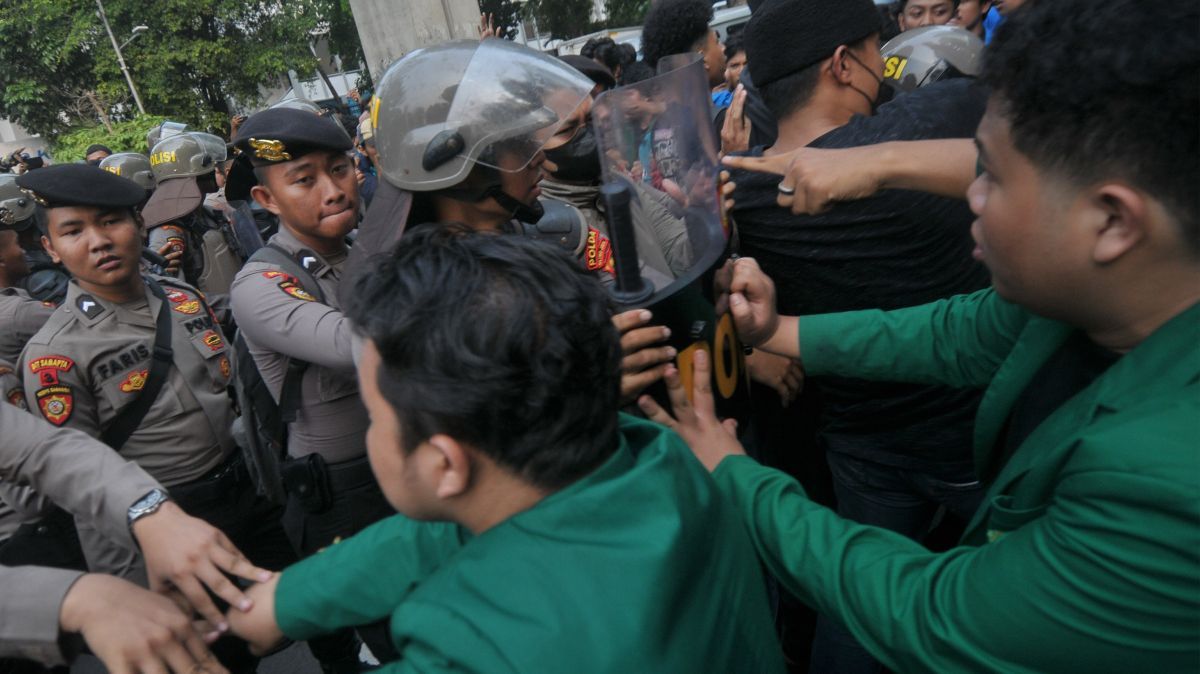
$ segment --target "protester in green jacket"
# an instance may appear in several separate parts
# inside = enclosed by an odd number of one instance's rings
[[[902,672],[1194,671],[1200,664],[1200,206],[1197,201],[1200,101],[1200,48],[1193,36],[1200,12],[1195,4],[1066,1],[1033,3],[999,30],[985,73],[994,94],[977,135],[982,172],[970,188],[977,252],[993,273],[994,289],[909,309],[781,318],[775,315],[773,285],[749,258],[731,264],[729,303],[743,340],[802,361],[808,373],[937,383],[986,389],[975,426],[975,463],[991,490],[957,548],[938,554],[890,532],[850,522],[809,501],[796,481],[740,455],[735,440],[718,426],[704,389],[689,404],[676,372],[668,372],[677,421],[643,398],[643,409],[679,430],[741,512],[761,557],[787,588],[822,613],[838,619],[887,667]],[[708,382],[703,373],[698,359],[695,382]],[[1114,64],[1097,73],[1095,63]]]
[[[249,614],[229,614],[231,629],[264,649],[284,635],[300,639],[389,617],[392,638],[402,657],[385,671],[530,672],[784,672],[783,659],[770,621],[765,581],[741,519],[679,438],[659,425],[618,414],[620,346],[603,291],[592,275],[552,245],[522,237],[472,233],[449,226],[416,228],[405,235],[393,256],[378,260],[357,281],[347,313],[366,337],[358,370],[371,424],[367,437],[369,460],[386,497],[401,513],[284,571],[279,579],[250,590],[256,604]]]

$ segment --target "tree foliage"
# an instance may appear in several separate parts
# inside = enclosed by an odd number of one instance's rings
[[[517,33],[517,28],[521,18],[520,14],[521,10],[520,4],[514,0],[478,0],[478,6],[483,15],[492,15],[498,36],[507,39],[514,39]]]
[[[591,18],[592,0],[527,0],[523,10],[525,16],[535,18],[539,31],[556,39],[568,39],[580,36],[591,32],[592,26]]]
[[[96,143],[105,145],[115,153],[122,152],[147,152],[146,137],[149,131],[163,122],[167,118],[151,115],[140,115],[133,119],[113,123],[111,133],[103,126],[82,127],[59,136],[51,149],[51,155],[56,163],[64,163],[82,160],[87,147]]]
[[[650,0],[605,0],[606,15],[607,13],[606,25],[611,28],[638,26],[642,24],[646,12],[650,5]]]
[[[121,50],[147,112],[183,121],[197,128],[220,130],[227,124],[232,99],[249,105],[260,102],[266,88],[285,84],[289,68],[305,75],[313,72],[316,61],[308,46],[310,30],[328,24],[331,48],[349,65],[361,62],[361,50],[347,0],[166,0],[150,3],[139,0],[104,0],[105,11],[118,43],[128,39],[134,26],[145,25],[149,28]],[[8,0],[0,5],[0,116],[12,119],[31,131],[52,137],[77,127],[94,125],[101,120],[92,98],[115,123],[134,118],[137,112],[109,38],[97,14],[96,0]]]

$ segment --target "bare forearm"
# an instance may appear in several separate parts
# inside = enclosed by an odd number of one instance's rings
[[[878,146],[880,181],[881,188],[917,190],[951,198],[965,199],[967,189],[975,177],[977,151],[971,139],[940,139],[932,140],[887,142]]]

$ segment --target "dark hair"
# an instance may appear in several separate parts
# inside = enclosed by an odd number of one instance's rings
[[[893,5],[894,11],[897,15],[905,9],[909,1],[910,0],[897,0]],[[959,4],[959,0],[951,0],[952,7],[956,8]]]
[[[1161,200],[1179,222],[1191,251],[1200,254],[1200,201],[1198,159],[1200,152],[1200,44],[1195,27],[1200,24],[1200,4],[1193,2],[1142,2],[1135,0],[1057,0],[1027,3],[1005,20],[985,54],[985,65],[981,78],[1000,100],[1015,147],[1038,167],[1083,184],[1118,176]]]
[[[637,50],[632,44],[622,43],[617,46],[622,67],[624,67],[638,60]]]
[[[645,18],[642,34],[643,59],[652,68],[657,66],[659,60],[665,56],[692,51],[710,32],[709,23],[713,17],[712,4],[706,0],[659,0],[652,4]]]
[[[781,120],[807,104],[811,100],[819,80],[821,68],[826,58],[813,64],[760,87],[759,90],[765,104],[777,121]],[[858,51],[868,40],[874,38],[873,33],[847,46],[852,50]],[[753,66],[751,66],[751,76],[753,76]]]
[[[636,61],[624,67],[622,71],[622,75],[620,83],[622,86],[635,84],[655,77],[655,70],[643,61]]]
[[[731,59],[739,52],[745,51],[744,40],[744,35],[740,32],[729,34],[724,45],[724,52],[726,59]]]
[[[410,452],[434,434],[444,433],[478,450],[533,485],[553,489],[564,487],[598,467],[616,448],[621,351],[617,333],[611,322],[605,293],[595,278],[556,246],[517,235],[477,233],[462,225],[427,225],[409,230],[391,255],[376,257],[356,279],[346,313],[379,350],[383,361],[378,373],[380,389],[399,417],[404,451]]]
[[[585,44],[580,53],[583,56],[601,63],[612,72],[616,72],[623,65],[622,50],[610,37],[590,38]]]

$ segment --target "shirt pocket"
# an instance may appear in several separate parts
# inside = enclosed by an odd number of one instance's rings
[[[1030,507],[1018,507],[1013,496],[1009,494],[1001,494],[991,498],[988,515],[987,540],[993,542],[1031,522],[1041,518],[1046,512],[1048,505],[1042,504]]]
[[[212,392],[220,392],[226,389],[231,380],[233,372],[232,351],[227,340],[219,330],[213,328],[197,332],[189,340],[204,363],[209,375]]]
[[[112,377],[100,385],[104,395],[111,408],[114,417],[140,397],[147,383],[152,361],[147,360],[127,371]],[[180,415],[187,411],[169,381],[170,375],[169,370],[166,374],[167,381],[163,381],[155,400],[143,418],[154,424]]]

